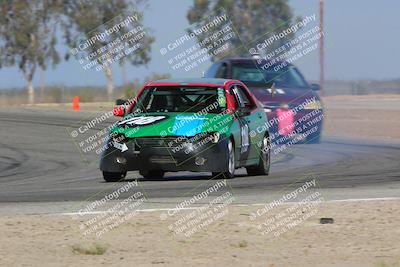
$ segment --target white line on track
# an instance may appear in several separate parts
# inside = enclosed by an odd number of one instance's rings
[[[348,202],[356,202],[377,201],[400,200],[400,197],[388,197],[384,198],[370,198],[352,199],[332,200],[324,201],[321,203],[325,203]],[[105,213],[114,213],[111,211],[94,211],[90,212],[85,212],[79,213],[81,212],[59,213],[53,213],[52,215],[78,216],[98,214]],[[135,211],[142,212],[146,212],[167,211],[173,209],[175,209],[175,207],[170,207],[172,208],[165,208],[139,209]],[[268,201],[267,203],[263,203],[243,204],[236,204],[230,205],[233,207],[239,207],[260,206],[264,206],[268,204]],[[189,208],[179,208],[179,210],[192,210],[199,209],[202,207],[193,207]],[[281,205],[289,205],[298,204],[301,202],[287,202],[280,204]]]

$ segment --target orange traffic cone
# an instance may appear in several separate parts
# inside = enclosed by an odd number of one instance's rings
[[[73,109],[74,111],[78,111],[80,108],[79,104],[80,100],[79,96],[74,96],[73,99]]]

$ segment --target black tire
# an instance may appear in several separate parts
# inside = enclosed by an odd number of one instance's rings
[[[228,143],[228,166],[226,166],[226,170],[228,171],[222,172],[222,176],[220,172],[213,172],[212,175],[213,177],[218,176],[219,179],[230,179],[234,178],[235,168],[235,155],[234,146],[232,140],[229,140]]]
[[[107,172],[103,171],[103,177],[106,182],[116,182],[120,181],[125,178],[126,174],[126,172],[121,173],[119,172]]]
[[[159,180],[163,178],[164,176],[164,171],[160,170],[140,170],[139,173],[147,180]]]
[[[246,168],[248,175],[254,176],[259,175],[267,175],[269,174],[270,166],[270,141],[268,137],[264,137],[261,146],[260,153],[260,157],[258,165],[246,167]]]
[[[222,174],[224,173],[218,172],[212,172],[212,178],[221,179],[225,179],[224,175]]]

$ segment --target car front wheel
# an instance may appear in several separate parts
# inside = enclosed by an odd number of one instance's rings
[[[248,175],[267,175],[269,174],[270,166],[270,141],[268,137],[264,137],[261,145],[260,156],[258,165],[246,167],[246,168]]]
[[[220,175],[221,173],[217,172],[214,172],[212,173],[213,177],[218,176],[218,178],[222,178],[231,179],[234,177],[235,169],[235,161],[234,148],[232,140],[229,140],[227,150],[227,158],[228,156],[227,162],[226,171],[221,174],[223,175]]]

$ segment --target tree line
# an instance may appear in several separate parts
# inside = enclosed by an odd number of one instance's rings
[[[148,5],[148,1],[144,0],[131,1],[127,0],[35,0],[31,1],[21,0],[0,0],[0,68],[4,67],[15,66],[21,71],[26,82],[29,103],[34,103],[34,93],[33,78],[38,69],[44,71],[50,67],[55,67],[63,59],[68,61],[71,57],[78,59],[91,55],[103,47],[126,34],[139,26],[143,27],[147,34],[140,41],[140,49],[117,60],[119,65],[130,64],[137,66],[145,65],[151,60],[150,53],[155,39],[143,25],[143,11]],[[275,30],[277,26],[288,25],[292,22],[293,14],[286,0],[194,0],[192,7],[188,10],[187,17],[190,24],[199,25],[207,21],[210,13],[218,14],[222,8],[228,13],[229,18],[236,27],[238,34],[250,42],[257,39],[264,33]],[[135,19],[129,25],[112,32],[104,38],[98,40],[82,51],[77,52],[76,48],[83,42],[103,33],[112,26],[122,22],[129,14],[135,14]],[[113,74],[111,64],[104,64],[102,69],[107,80],[107,93],[110,99],[113,94]],[[234,51],[238,55],[247,55],[247,49],[238,37],[228,41],[233,45],[240,48]],[[68,46],[67,52],[61,55],[59,43]],[[201,43],[208,34],[197,36],[197,42]]]

